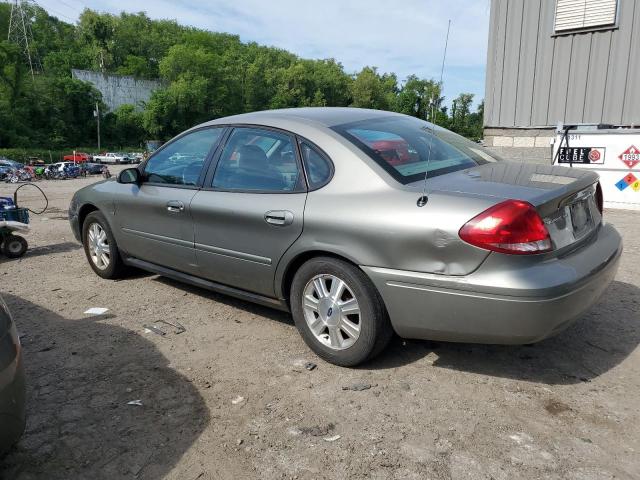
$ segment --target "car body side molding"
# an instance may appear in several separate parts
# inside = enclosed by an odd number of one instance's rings
[[[204,251],[210,253],[217,254],[261,264],[268,265],[272,265],[272,260],[269,258],[238,251],[221,248],[199,243],[195,243],[196,250]]]
[[[128,228],[122,228],[122,231],[125,233],[162,242],[176,245],[189,248],[193,248],[194,246],[193,242],[187,241],[180,239],[175,238],[136,230]]]

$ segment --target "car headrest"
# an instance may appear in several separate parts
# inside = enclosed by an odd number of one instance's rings
[[[268,168],[268,158],[262,149],[255,145],[244,145],[238,149],[238,166],[243,169],[259,170],[263,171]]]

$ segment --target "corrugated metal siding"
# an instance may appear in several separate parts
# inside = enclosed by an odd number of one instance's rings
[[[578,123],[582,122],[584,110],[584,104],[586,100],[586,87],[588,76],[589,63],[592,41],[592,34],[574,36],[570,60],[569,76],[567,92],[566,105],[564,116],[566,123]]]
[[[505,39],[512,39],[517,45],[505,45],[504,60],[504,68],[502,78],[502,92],[500,105],[499,118],[499,123],[513,123],[515,116],[516,97],[518,86],[518,67],[519,65],[521,36],[523,17],[523,12],[525,0],[510,0],[508,4],[506,30]]]
[[[594,32],[591,44],[589,63],[589,69],[587,73],[586,91],[584,105],[584,118],[597,118],[602,115],[604,106],[606,86],[610,60],[611,36],[608,32]]]
[[[524,4],[521,43],[535,52],[533,55],[519,56],[519,62],[517,84],[517,93],[530,91],[534,91],[535,75],[539,35],[538,37],[538,22],[528,20],[534,18],[541,16],[541,0],[527,0]],[[515,124],[527,124],[531,121],[532,107],[532,95],[525,95],[517,94],[514,110]]]
[[[529,123],[519,123],[518,125],[526,126],[537,125],[547,125],[547,118],[549,103],[549,93],[551,90],[551,75],[554,58],[554,40],[550,35],[548,26],[553,24],[554,14],[553,2],[546,0],[540,0],[541,10],[537,27],[538,33],[538,46],[536,56],[534,87],[531,93],[523,90],[520,97],[531,97],[531,119]],[[521,57],[525,57],[529,55],[521,55]],[[525,52],[530,52],[528,48]],[[526,115],[527,111],[522,114]]]
[[[486,84],[487,96],[488,109],[491,113],[491,122],[499,123],[499,116],[503,81],[502,76],[504,72],[505,30],[507,21],[508,1],[501,1],[493,5],[492,3],[491,17],[492,31],[496,33],[495,36],[490,35],[490,41],[493,45],[488,54],[488,62],[491,67],[493,78],[492,82]]]
[[[609,54],[609,61],[604,103],[603,112],[603,118],[610,119],[605,122],[617,124],[622,122],[622,113],[625,97],[625,92],[627,84],[627,75],[629,68],[631,48],[631,39],[633,32],[634,23],[633,23],[635,11],[639,9],[635,4],[635,0],[621,0],[619,19],[619,29],[615,35],[611,35],[611,46]],[[628,52],[630,55],[623,55],[622,52]]]
[[[640,115],[640,7],[637,0],[636,2],[633,20],[633,28],[631,34],[631,39],[629,61],[627,72],[622,119],[622,123],[640,123],[638,119]]]
[[[613,30],[586,32],[554,36],[556,0],[492,0],[485,100],[485,126],[501,127],[555,126],[559,121],[567,123],[587,123],[640,124],[640,0],[619,0],[617,28]]]

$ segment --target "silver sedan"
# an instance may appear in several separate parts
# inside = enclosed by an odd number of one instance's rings
[[[590,308],[614,277],[622,249],[620,234],[602,219],[602,196],[597,175],[586,170],[499,161],[492,153],[451,132],[415,118],[389,112],[344,108],[310,108],[259,112],[218,119],[195,127],[172,139],[138,167],[124,170],[117,179],[100,182],[78,191],[70,205],[70,222],[76,238],[83,243],[90,266],[102,278],[116,278],[132,266],[247,300],[290,311],[305,342],[323,359],[350,367],[373,357],[384,348],[394,332],[406,338],[509,344],[532,343],[559,332]]]

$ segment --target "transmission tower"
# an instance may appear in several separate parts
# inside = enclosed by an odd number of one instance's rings
[[[21,49],[24,56],[28,63],[31,75],[33,80],[35,71],[41,70],[41,65],[37,53],[32,51],[33,45],[33,36],[31,28],[31,23],[36,5],[34,0],[14,0],[11,4],[11,10],[9,22],[8,37],[8,41],[17,44]]]

